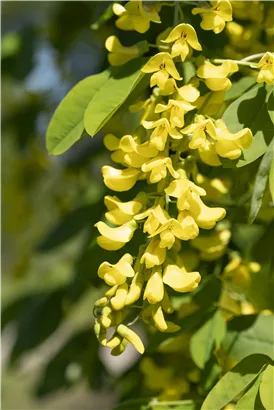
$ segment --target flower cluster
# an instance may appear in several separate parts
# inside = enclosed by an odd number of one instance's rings
[[[99,266],[98,274],[110,287],[102,298],[96,302],[95,317],[95,332],[100,343],[112,349],[112,354],[119,355],[130,341],[141,354],[145,350],[140,338],[130,327],[133,312],[137,312],[134,318],[140,318],[151,327],[163,332],[176,332],[180,327],[168,319],[173,310],[170,300],[170,292],[190,292],[196,289],[201,279],[200,273],[195,270],[197,264],[190,260],[182,249],[182,244],[188,241],[192,248],[199,251],[201,260],[212,261],[221,257],[226,251],[231,234],[225,225],[216,224],[226,216],[225,208],[211,207],[204,203],[228,192],[229,182],[217,178],[209,179],[199,172],[197,162],[201,161],[212,167],[222,166],[222,159],[231,160],[239,158],[244,150],[252,143],[252,133],[247,127],[236,133],[231,133],[224,122],[216,115],[224,101],[224,94],[231,86],[230,76],[238,70],[238,64],[228,59],[220,65],[215,65],[202,58],[199,63],[196,75],[186,83],[178,69],[192,52],[203,50],[195,30],[191,25],[183,23],[171,30],[163,42],[169,45],[169,52],[160,52],[151,57],[141,70],[150,75],[151,96],[145,101],[138,101],[131,107],[131,111],[142,110],[140,124],[134,133],[119,138],[112,134],[105,135],[104,144],[111,153],[111,158],[119,167],[103,166],[102,171],[105,185],[112,191],[124,192],[140,185],[142,190],[131,201],[123,202],[116,196],[105,196],[106,222],[100,221],[96,225],[100,235],[97,239],[99,246],[108,251],[117,251],[131,241],[136,230],[141,229],[145,235],[145,242],[134,255],[126,252],[115,265],[105,261]],[[114,11],[119,17],[116,23],[120,29],[144,32],[148,29],[151,21],[160,22],[156,6],[146,11],[139,0],[122,5],[115,5]],[[199,8],[193,9],[193,14],[202,14],[202,28],[218,33],[223,30],[226,21],[231,21],[231,7],[229,1],[216,1],[207,9]],[[113,37],[107,40],[107,48],[110,52],[109,61],[116,66],[121,59],[125,62],[140,55],[138,45],[126,49]],[[271,60],[269,56],[257,65],[265,72],[259,75],[261,81],[270,81],[268,66]],[[211,235],[203,235],[203,230],[210,230],[215,228]],[[230,272],[232,268],[227,266],[225,273]],[[206,87],[208,91],[200,91]]]

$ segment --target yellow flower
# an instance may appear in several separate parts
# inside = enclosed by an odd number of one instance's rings
[[[170,76],[177,80],[182,80],[177,70],[170,54],[165,52],[161,52],[153,56],[145,65],[141,70],[145,73],[155,73],[151,76],[150,83],[151,88],[156,85],[161,89],[163,89],[167,80],[168,80],[170,74]]]
[[[165,387],[167,383],[170,383],[173,375],[173,371],[172,367],[162,367],[156,365],[150,357],[146,357],[141,360],[140,365],[140,369],[143,374],[145,379],[144,383],[148,389],[157,391]]]
[[[205,195],[205,191],[187,179],[180,179],[173,181],[165,191],[168,195],[178,198],[177,202],[177,206],[180,211],[188,211],[183,213],[179,214],[180,218],[177,218],[184,222],[185,217],[192,217],[197,225],[201,228],[206,229],[210,229],[215,226],[216,222],[224,218],[226,213],[224,208],[210,208],[205,205],[199,197]],[[195,224],[190,219],[190,233],[195,232]],[[194,239],[194,237],[190,238],[187,239]]]
[[[197,35],[195,29],[191,25],[187,24],[180,24],[173,29],[164,42],[170,43],[171,42],[175,42],[172,47],[172,51],[171,54],[172,58],[176,57],[180,55],[183,63],[189,53],[189,46],[196,50],[203,50],[198,40]]]
[[[166,266],[163,277],[163,282],[178,292],[188,292],[192,291],[196,289],[201,279],[199,272],[187,272],[184,266],[179,267],[178,265],[170,265],[172,264]]]
[[[114,296],[110,299],[110,303],[113,309],[114,309],[117,311],[124,309],[126,303],[126,299],[128,291],[128,285],[126,282],[119,286],[118,287],[115,296]]]
[[[136,199],[128,202],[122,202],[115,196],[105,196],[104,201],[105,205],[109,212],[106,212],[105,215],[106,219],[111,223],[115,225],[121,225],[125,223],[130,221],[133,217],[135,215],[141,210],[143,206],[143,202],[138,200],[138,196],[137,195]],[[141,195],[139,197],[141,200]]]
[[[196,175],[195,182],[202,188],[206,191],[206,195],[204,199],[206,200],[213,201],[219,198],[228,193],[229,188],[231,184],[229,180],[222,178],[209,178],[199,173],[199,174]]]
[[[132,344],[140,354],[143,354],[144,352],[144,346],[140,338],[136,333],[126,326],[122,324],[120,324],[117,328],[117,333],[120,335]]]
[[[274,84],[274,53],[267,52],[261,59],[258,64],[251,65],[255,68],[260,68],[260,70],[257,78],[257,82],[259,83],[264,82],[271,86],[272,85]]]
[[[159,103],[156,107],[154,112],[159,113],[166,111],[170,111],[170,123],[173,128],[177,127],[181,129],[184,125],[184,117],[185,113],[196,108],[196,107],[189,102],[182,99],[174,100],[176,99],[169,99],[167,105]]]
[[[246,128],[234,134],[230,133],[225,124],[223,120],[220,119],[215,122],[216,129],[216,133],[213,139],[217,140],[215,144],[215,149],[218,155],[222,157],[231,159],[231,160],[239,158],[241,155],[241,148],[247,149],[251,145],[252,141],[252,133],[250,129]]]
[[[202,20],[201,24],[201,28],[205,30],[213,30],[217,34],[223,30],[225,26],[225,22],[232,20],[232,8],[230,2],[225,0],[217,1],[210,1],[211,7],[197,8],[192,9],[192,14],[196,15],[197,14],[201,14]]]
[[[154,129],[150,137],[150,142],[152,146],[157,148],[157,150],[162,151],[164,150],[166,143],[168,135],[175,139],[179,139],[183,138],[182,134],[175,128],[171,126],[167,118],[162,118],[156,121],[143,121],[142,124],[146,129]]]
[[[97,242],[101,248],[112,251],[122,248],[125,244],[131,240],[134,232],[137,228],[137,224],[133,219],[131,221],[118,227],[114,228],[109,227],[108,225],[103,222],[99,222],[94,225],[102,235],[97,238]]]
[[[246,263],[239,257],[234,257],[231,261],[225,268],[223,274],[223,279],[225,282],[227,289],[236,292],[241,293],[245,292],[248,288],[250,283],[250,274],[251,272],[255,273],[260,271],[261,267],[258,263],[254,262]]]
[[[168,219],[164,224],[150,235],[150,238],[160,234],[160,248],[166,248],[171,249],[175,242],[176,237],[177,239],[184,240],[192,239],[198,235],[198,231],[193,225],[193,221],[191,217],[187,219],[184,215],[183,221],[172,218]],[[192,237],[189,237],[190,232]],[[189,224],[189,219],[191,219],[190,222]]]
[[[181,327],[169,321],[166,321],[163,313],[163,309],[161,305],[162,304],[157,304],[152,308],[151,313],[154,324],[157,328],[159,330],[162,332],[166,332],[171,333],[178,331]]]
[[[203,260],[210,261],[218,259],[222,257],[226,250],[231,237],[231,232],[227,229],[219,229],[207,236],[200,235],[191,242],[192,246],[200,251],[200,258]]]
[[[109,189],[120,192],[130,190],[134,186],[138,179],[140,175],[140,171],[136,169],[131,168],[123,169],[117,169],[110,166],[102,166],[102,172],[105,184]]]
[[[106,49],[110,52],[108,55],[108,60],[111,65],[115,66],[119,66],[126,63],[131,60],[136,58],[142,55],[149,50],[148,42],[144,41],[140,42],[133,46],[126,47],[121,44],[119,40],[116,36],[111,36],[106,39],[105,45]]]
[[[137,215],[135,215],[134,219],[138,221],[147,218],[146,222],[144,224],[143,231],[148,233],[151,234],[156,231],[160,224],[164,224],[169,218],[169,216],[167,212],[162,208],[161,204],[158,204],[148,209],[142,213]]]
[[[197,69],[197,76],[204,79],[207,86],[210,90],[215,91],[225,91],[231,88],[232,83],[227,77],[231,74],[235,73],[238,69],[238,65],[232,61],[228,60],[221,64],[222,65],[217,66],[207,61]]]
[[[129,254],[125,254],[117,263],[113,265],[107,262],[103,262],[99,267],[98,272],[98,276],[106,282],[109,286],[121,285],[125,283],[128,277],[134,277],[134,271],[132,267],[133,257]]]
[[[150,304],[155,304],[163,299],[164,295],[164,287],[162,275],[160,267],[158,267],[153,269],[145,288],[143,299],[145,300],[147,299]]]
[[[129,305],[137,301],[139,298],[140,297],[143,285],[143,280],[142,276],[140,272],[137,272],[134,277],[130,285],[126,298],[125,305]]]
[[[142,171],[145,172],[150,172],[150,174],[149,179],[150,183],[156,183],[167,176],[167,169],[173,177],[174,178],[178,178],[179,176],[178,172],[174,170],[172,163],[172,160],[168,157],[157,157],[149,161],[142,166]]]
[[[165,260],[166,255],[166,251],[165,248],[161,248],[159,247],[160,241],[154,238],[150,241],[150,242],[143,255],[141,258],[141,263],[146,265],[147,270],[148,269],[152,268],[157,265],[162,265]]]
[[[137,136],[125,135],[120,139],[116,137],[112,134],[106,134],[104,138],[104,144],[109,151],[114,151],[111,156],[113,161],[129,167],[136,168],[140,168],[145,163],[148,158],[152,158],[158,154],[158,150],[148,141],[142,144]]]
[[[198,149],[201,159],[207,164],[213,166],[217,166],[221,165],[221,163],[216,152],[214,144],[212,141],[207,139],[207,134],[212,138],[216,137],[216,132],[215,127],[211,119],[206,119],[201,115],[196,115],[194,123],[188,126],[182,130],[182,134],[187,134],[193,136],[189,144],[189,149]]]
[[[161,23],[156,7],[151,5],[149,6],[143,5],[141,1],[129,1],[125,6],[125,7],[117,3],[114,3],[113,8],[114,13],[119,16],[115,23],[119,29],[129,31],[134,30],[140,33],[145,33],[149,29],[150,25],[150,21],[157,23]]]
[[[142,100],[137,102],[137,103],[130,105],[129,108],[130,112],[137,112],[143,109],[143,113],[140,119],[140,123],[142,123],[142,121],[154,121],[158,119],[159,119],[159,114],[155,114],[155,108],[157,100],[157,98],[153,95],[151,95],[147,100],[143,101]]]

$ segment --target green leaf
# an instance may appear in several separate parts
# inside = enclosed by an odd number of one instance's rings
[[[61,102],[54,113],[49,125],[46,136],[46,145],[49,153],[55,155],[60,155],[66,151],[76,142],[80,139],[84,130],[84,113],[94,94],[106,83],[111,73],[107,70],[102,73],[90,76],[81,81],[73,87]]]
[[[192,358],[195,363],[198,367],[202,369],[204,368],[212,353],[212,351],[215,347],[219,347],[225,335],[226,329],[226,323],[221,312],[220,311],[216,311],[211,318],[200,327],[193,335],[190,341],[190,350]]]
[[[274,158],[271,163],[271,165],[269,173],[269,188],[271,195],[273,203],[274,201]]]
[[[86,131],[92,136],[94,136],[114,114],[125,101],[130,94],[143,77],[145,75],[140,71],[145,61],[142,59],[136,59],[120,67],[115,67],[111,69],[112,75],[104,85],[93,96],[85,112],[84,123]]]
[[[251,201],[251,206],[249,216],[249,223],[252,224],[256,217],[261,207],[264,194],[266,187],[269,174],[270,167],[273,160],[274,148],[274,137],[272,141],[266,151],[263,157],[256,175],[254,188]]]
[[[259,374],[259,375],[248,390],[247,391],[241,398],[238,402],[236,408],[236,410],[248,410],[246,409],[253,410],[261,410],[256,406],[255,408],[256,400],[257,396],[263,373],[263,372]]]
[[[247,76],[242,78],[238,81],[237,82],[233,82],[232,87],[227,91],[226,91],[224,100],[227,101],[241,97],[243,93],[249,90],[256,82],[256,77]]]
[[[111,19],[114,15],[113,8],[113,4],[111,3],[107,8],[101,15],[97,20],[97,21],[90,25],[91,29],[96,31],[97,30],[104,24]]]
[[[210,391],[203,404],[201,410],[219,410],[229,403],[231,401],[249,385],[255,379],[257,375],[270,360],[268,356],[259,354],[254,354],[245,358],[221,378],[214,388]]]
[[[254,315],[238,316],[234,318],[228,323],[226,335],[222,344],[224,351],[228,353],[229,357],[234,360],[240,360],[251,354],[259,353],[267,355],[273,359],[274,357],[274,352],[273,348],[274,344],[274,315],[266,315],[262,314]]]
[[[267,104],[267,106],[268,112],[272,122],[274,125],[274,91],[273,91],[271,92],[270,93],[268,97]]]
[[[264,85],[257,85],[232,103],[224,113],[223,118],[229,130],[234,133],[239,131],[246,127],[250,128],[253,134],[253,141],[248,149],[243,149],[242,155],[238,160],[230,161],[229,167],[235,166],[240,167],[244,166],[254,161],[264,154],[273,135],[273,125],[269,116],[266,103],[266,90]]]
[[[260,391],[260,396],[262,403],[266,410],[273,410],[274,408],[274,368],[273,364],[269,364],[266,369],[263,373],[259,391]]]

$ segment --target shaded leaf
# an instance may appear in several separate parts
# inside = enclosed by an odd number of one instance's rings
[[[243,93],[249,90],[256,82],[256,77],[247,76],[242,78],[236,82],[232,82],[232,87],[227,91],[226,91],[224,100],[227,101],[241,97]]]
[[[255,379],[258,374],[270,360],[268,356],[261,354],[254,354],[245,358],[222,377],[220,380],[210,392],[203,403],[201,410],[220,410],[231,401],[239,394]]]
[[[273,364],[269,364],[263,373],[259,391],[260,393],[260,398],[262,403],[266,410],[273,410],[274,408],[274,368]]]
[[[272,90],[269,95],[267,102],[267,106],[268,112],[272,122],[273,122],[274,125],[274,94],[273,90]]]
[[[273,203],[274,201],[274,158],[271,163],[271,165],[269,173],[269,189],[271,194],[272,200]]]
[[[80,139],[84,130],[84,113],[94,94],[106,83],[111,73],[107,70],[102,73],[90,76],[81,81],[73,87],[61,102],[54,113],[49,125],[46,136],[46,145],[49,153],[55,155],[60,155],[69,149],[74,143]]]
[[[190,342],[190,350],[192,358],[195,363],[199,368],[203,369],[212,354],[212,350],[216,347],[219,347],[225,335],[226,328],[226,324],[222,314],[220,311],[216,311],[209,320],[202,325],[192,336]]]
[[[249,216],[249,224],[253,223],[261,207],[264,194],[266,188],[269,172],[271,165],[272,160],[273,162],[274,146],[274,138],[266,150],[266,151],[263,157],[256,175],[255,184],[251,201],[251,206]]]
[[[235,317],[228,323],[226,335],[222,344],[224,351],[228,353],[229,357],[234,360],[240,360],[251,354],[255,354],[255,353],[267,355],[273,359],[274,355],[273,347],[274,345],[274,315],[265,315],[262,313],[257,315],[248,315]]]
[[[273,135],[273,125],[269,116],[266,103],[266,90],[264,85],[257,85],[244,94],[230,105],[224,113],[223,118],[229,130],[234,133],[239,131],[246,127],[250,128],[253,134],[253,139],[252,143],[248,149],[242,149],[242,155],[238,160],[232,161],[225,166],[231,167],[235,166],[240,167],[244,166],[254,161],[265,153],[269,142]]]
[[[263,373],[263,372],[258,375],[258,376],[253,383],[249,388],[244,394],[238,402],[236,406],[236,410],[246,410],[248,409],[253,410],[261,410],[256,406],[255,408],[256,399],[261,381]]]
[[[115,67],[111,69],[111,76],[105,84],[94,95],[85,112],[84,121],[85,128],[89,135],[94,136],[107,122],[124,102],[137,85],[144,75],[141,71],[144,61],[143,59],[136,59],[120,67]]]

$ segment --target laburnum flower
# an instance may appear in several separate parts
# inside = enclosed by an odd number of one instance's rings
[[[231,159],[231,160],[239,158],[241,155],[241,149],[247,149],[251,145],[252,141],[252,133],[250,129],[246,128],[234,134],[230,133],[225,124],[223,120],[220,119],[215,122],[216,129],[216,133],[213,138],[216,140],[215,147],[217,154],[225,158]]]
[[[162,118],[156,121],[143,121],[142,124],[146,129],[154,129],[150,137],[150,141],[151,145],[157,148],[157,150],[162,151],[164,150],[168,136],[170,136],[174,139],[182,139],[183,137],[181,133],[173,126],[170,123],[167,118]]]
[[[138,196],[137,196],[135,200],[124,202],[120,201],[116,196],[105,196],[104,201],[105,205],[108,210],[105,214],[106,219],[111,223],[115,225],[121,225],[132,220],[134,216],[141,210],[143,206],[143,202],[145,199],[145,195],[144,193]],[[137,199],[140,198],[140,200]]]
[[[185,113],[196,108],[194,106],[187,102],[183,100],[179,100],[169,99],[168,104],[158,104],[155,109],[155,112],[159,112],[168,111],[170,112],[170,123],[173,127],[177,127],[182,128],[184,125],[184,117]]]
[[[125,135],[120,139],[112,134],[106,134],[104,138],[104,145],[111,151],[113,151],[111,157],[113,161],[129,167],[136,168],[140,168],[148,160],[146,159],[154,157],[158,154],[158,150],[148,141],[142,144],[137,136]]]
[[[157,204],[150,208],[140,214],[134,216],[134,219],[138,221],[147,218],[146,222],[144,224],[143,231],[148,233],[151,234],[155,231],[156,231],[160,224],[164,224],[169,217],[168,213],[162,208],[161,204]]]
[[[155,157],[155,158],[145,163],[142,167],[142,171],[146,173],[146,172],[150,172],[149,178],[149,182],[153,184],[153,183],[157,183],[161,180],[167,177],[167,172],[168,170],[173,177],[174,178],[178,178],[179,176],[178,172],[174,170],[171,159],[168,157]]]
[[[145,385],[151,390],[158,390],[166,387],[166,385],[171,383],[174,371],[172,367],[157,366],[150,357],[146,357],[141,360],[140,365],[140,371],[144,374],[145,380]]]
[[[253,262],[245,263],[240,257],[236,256],[229,263],[225,268],[222,276],[227,288],[235,292],[241,293],[247,290],[249,286],[251,278],[250,279],[250,274],[259,272],[261,268],[260,264]]]
[[[217,34],[221,32],[225,27],[225,23],[232,20],[232,8],[230,2],[226,0],[221,0],[217,1],[210,1],[210,7],[205,6],[201,8],[199,7],[192,9],[192,14],[196,15],[199,14],[202,16],[201,28],[205,30],[213,30]]]
[[[164,287],[161,269],[161,267],[154,267],[152,271],[146,285],[144,293],[143,299],[148,301],[150,304],[154,304],[161,301],[163,299],[164,295]]]
[[[162,265],[165,260],[166,256],[166,249],[159,246],[160,245],[160,241],[155,238],[153,238],[150,242],[141,258],[141,262],[142,264],[144,263],[147,269],[153,268],[155,266]]]
[[[207,61],[197,69],[197,76],[204,79],[207,86],[210,90],[215,91],[225,91],[231,88],[232,83],[227,76],[234,73],[238,70],[238,65],[234,62],[230,60],[226,60],[225,62],[218,66],[215,65]]]
[[[125,224],[114,228],[110,227],[105,223],[101,221],[94,225],[98,230],[102,236],[97,237],[97,244],[104,249],[108,250],[113,251],[117,250],[121,248],[128,242],[132,239],[134,232],[137,228],[137,224],[133,219]]]
[[[216,231],[206,236],[200,235],[192,241],[191,245],[196,249],[200,250],[200,258],[203,260],[210,261],[218,259],[222,257],[226,250],[231,237],[231,233],[229,229],[218,229],[217,227]]]
[[[272,85],[274,84],[274,53],[268,52],[261,58],[261,59],[258,64],[251,65],[255,68],[259,68],[260,69],[259,73],[257,77],[257,82],[259,83],[264,82],[271,86]]]
[[[172,47],[171,54],[172,58],[176,57],[180,55],[183,62],[186,58],[190,50],[189,46],[198,51],[203,50],[198,40],[197,35],[195,29],[191,25],[182,23],[175,27],[170,33],[164,42],[171,43],[169,42],[174,42]]]
[[[162,332],[166,332],[171,333],[178,331],[181,327],[171,322],[167,321],[166,320],[164,316],[162,303],[159,303],[154,305],[151,309],[151,316],[153,320],[154,324],[157,328],[159,330]]]
[[[224,178],[209,178],[199,173],[198,173],[195,178],[195,182],[202,188],[206,191],[206,194],[205,199],[210,201],[212,200],[213,201],[228,193],[229,188],[231,184],[229,180]]]
[[[140,354],[143,354],[144,352],[144,346],[139,336],[132,330],[128,327],[122,324],[119,324],[118,328],[117,326],[117,333],[132,344]]]
[[[126,297],[128,292],[128,285],[126,282],[121,285],[119,285],[114,296],[110,299],[110,303],[112,308],[117,311],[122,310],[124,309],[126,301]]]
[[[184,265],[183,258],[179,257],[176,258],[176,264],[168,264],[164,271],[163,278],[163,282],[178,292],[188,292],[192,291],[196,289],[201,279],[200,273],[195,271],[193,272],[187,272],[186,268]]]
[[[125,283],[128,277],[134,277],[134,271],[132,267],[133,257],[129,254],[125,254],[117,263],[113,265],[107,262],[103,262],[99,267],[98,272],[98,276],[104,280],[109,286],[121,285]]]
[[[142,123],[142,121],[155,121],[159,119],[159,114],[155,114],[155,107],[157,103],[157,98],[153,95],[151,95],[147,100],[143,101],[142,100],[130,106],[129,107],[130,112],[137,112],[143,110],[143,111],[142,115],[140,119],[140,123]]]
[[[168,195],[178,198],[177,202],[177,206],[180,211],[187,211],[187,214],[183,213],[181,218],[183,218],[187,215],[191,216],[199,227],[205,229],[210,229],[215,226],[216,222],[224,218],[226,213],[225,209],[221,208],[211,208],[206,206],[203,202],[200,197],[206,194],[204,190],[185,178],[186,179],[180,179],[173,181],[165,191]],[[192,224],[192,227],[196,226]],[[193,238],[187,238],[190,239],[195,239]]]
[[[137,271],[130,285],[126,298],[125,305],[129,305],[137,301],[139,298],[141,294],[142,289],[144,280],[140,272],[141,271]]]
[[[140,42],[132,46],[127,47],[122,45],[119,40],[116,36],[111,36],[106,39],[105,45],[106,49],[110,52],[108,55],[108,60],[111,65],[115,66],[119,66],[124,64],[131,60],[136,58],[142,55],[149,50],[148,42],[144,41]]]
[[[110,189],[118,192],[127,191],[133,187],[137,181],[140,175],[140,170],[132,168],[122,169],[117,169],[113,167],[109,166],[102,166],[102,172],[103,176],[105,185]]]
[[[170,54],[166,52],[162,52],[153,56],[145,65],[142,69],[142,72],[147,73],[155,73],[151,77],[150,82],[150,86],[153,87],[156,85],[161,89],[163,89],[167,80],[170,76],[177,80],[182,80],[177,70]]]
[[[187,240],[192,239],[198,235],[198,229],[196,226],[195,222],[191,216],[179,214],[178,220],[172,218],[166,219],[166,222],[150,235],[150,238],[157,236],[155,235],[160,235],[160,241],[159,248],[166,248],[171,249],[175,242],[176,238],[183,240]]]
[[[202,161],[209,165],[213,166],[217,166],[221,165],[221,163],[216,152],[214,144],[212,140],[216,136],[216,132],[214,124],[212,120],[208,119],[201,115],[197,115],[193,123],[181,130],[183,134],[188,134],[192,136],[192,138],[189,144],[189,149],[198,149]],[[207,133],[211,137],[210,141],[207,137]]]
[[[149,29],[151,21],[156,23],[160,23],[161,21],[158,13],[159,9],[159,5],[143,5],[143,1],[129,1],[125,6],[125,7],[118,3],[114,3],[113,8],[113,12],[119,17],[115,23],[118,28],[122,30],[129,31],[134,30],[140,33],[145,33]]]

